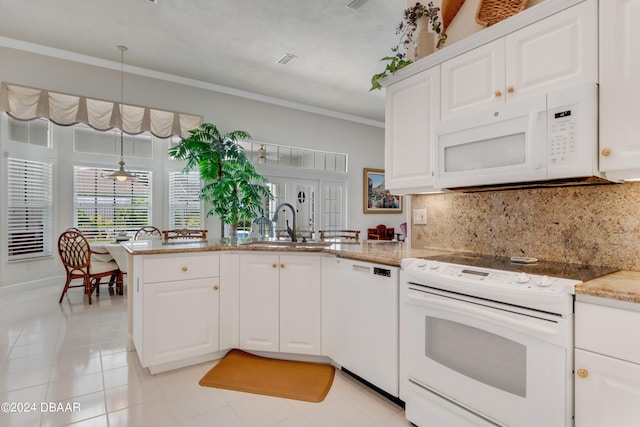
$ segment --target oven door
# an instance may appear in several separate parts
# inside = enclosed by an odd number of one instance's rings
[[[570,426],[572,422],[572,396],[570,382],[572,371],[572,320],[495,303],[404,283],[404,332],[402,356],[406,364],[407,418],[420,425],[426,423],[417,415],[420,405],[441,419],[437,427],[482,426],[516,426],[521,427]]]

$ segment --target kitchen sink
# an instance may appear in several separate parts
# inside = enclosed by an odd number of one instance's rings
[[[331,246],[332,242],[321,242],[309,241],[305,242],[299,241],[300,242],[282,241],[249,241],[251,242],[241,243],[240,246],[248,246],[258,248],[286,248],[309,249],[320,249],[325,248]]]

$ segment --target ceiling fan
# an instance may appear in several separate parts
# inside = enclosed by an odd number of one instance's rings
[[[249,147],[244,147],[247,153],[252,160],[254,162],[262,165],[267,164],[267,160],[275,162],[278,162],[279,158],[278,147],[263,143],[255,142],[251,142]]]

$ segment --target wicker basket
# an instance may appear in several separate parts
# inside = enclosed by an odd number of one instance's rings
[[[445,31],[453,20],[458,12],[462,6],[465,0],[442,0],[442,5],[441,9],[442,11],[443,31]]]
[[[489,26],[501,21],[518,13],[526,8],[528,0],[480,0],[476,13],[476,22],[481,25],[485,26]]]

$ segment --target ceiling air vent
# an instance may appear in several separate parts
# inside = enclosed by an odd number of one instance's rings
[[[294,60],[298,56],[287,53],[286,53],[275,62],[279,64],[285,65],[289,63]]]
[[[369,1],[370,0],[354,0],[345,6],[348,8],[354,10],[352,11],[357,11]]]

